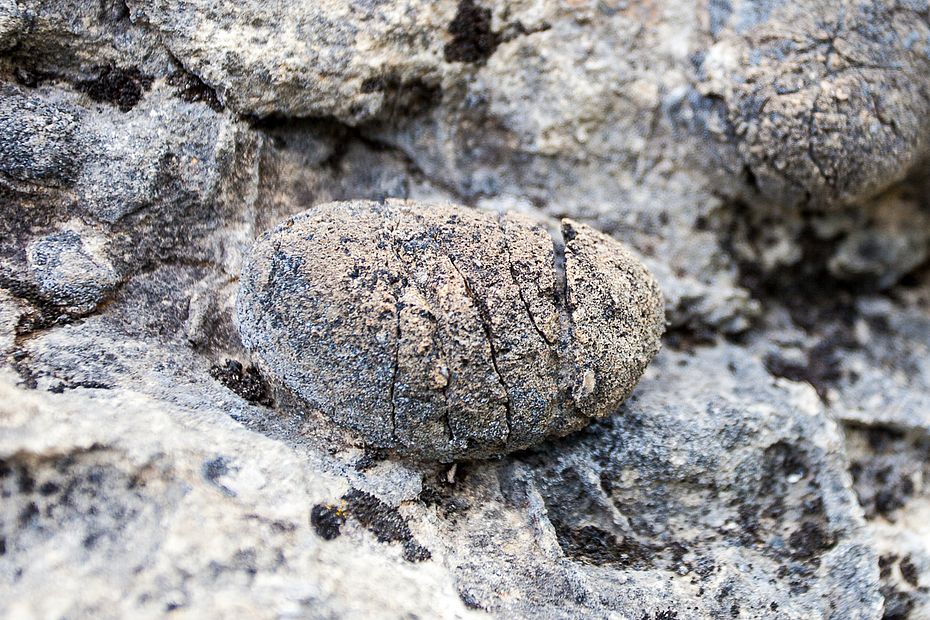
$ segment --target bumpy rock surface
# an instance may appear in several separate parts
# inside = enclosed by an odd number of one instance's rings
[[[930,175],[928,171],[928,7],[918,0],[516,0],[261,2],[74,0],[0,0],[0,616],[15,618],[621,617],[642,620],[798,618],[922,620],[930,615],[930,472],[927,468],[930,433]],[[572,435],[492,459],[446,465],[408,461],[371,447],[283,388],[241,345],[235,303],[243,262],[259,234],[314,204],[393,199],[462,204],[473,214],[498,211],[552,230],[565,216],[622,242],[650,269],[663,290],[668,326],[661,350],[620,410]],[[513,251],[514,279],[545,288]],[[403,318],[416,328],[429,322],[409,305]],[[541,334],[548,333],[545,308],[531,308]]]
[[[870,2],[835,0],[811,4],[746,0],[730,2],[713,2],[710,6],[710,32],[713,42],[701,59],[698,73],[703,80],[697,89],[711,109],[724,112],[716,127],[737,149],[754,182],[766,194],[782,200],[811,201],[818,204],[864,199],[902,178],[927,151],[930,90],[926,77],[930,62],[926,41],[930,35],[926,4],[906,2]]]
[[[565,219],[556,238],[529,218],[476,212],[462,207],[392,201],[329,203],[289,219],[262,237],[244,269],[237,305],[243,344],[257,353],[268,373],[340,424],[359,432],[369,445],[440,460],[487,455],[527,448],[547,437],[567,433],[612,412],[627,397],[658,348],[664,325],[663,303],[657,285],[645,268],[620,244],[588,227]]]
[[[305,116],[332,114],[346,121],[364,120],[390,107],[390,98],[402,89],[423,88],[438,81],[437,65],[442,59],[443,40],[434,36],[455,16],[455,3],[415,0],[386,4],[362,0],[297,3],[284,0],[240,5],[219,5],[209,1],[181,2],[166,0],[157,2],[128,2],[136,15],[156,27],[162,39],[181,62],[215,88],[223,102],[242,112],[263,116],[274,114]]]

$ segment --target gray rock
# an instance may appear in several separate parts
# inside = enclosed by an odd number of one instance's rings
[[[930,351],[930,321],[922,304],[893,305],[887,299],[872,297],[859,300],[855,308],[856,315],[852,327],[852,337],[844,343],[836,357],[835,382],[832,386],[831,396],[838,418],[861,423],[905,429],[919,429],[930,434],[930,410],[927,390],[930,385],[930,369],[927,356]]]
[[[84,244],[89,238],[84,239],[74,230],[66,230],[37,239],[27,249],[27,257],[33,280],[44,300],[74,314],[83,314],[93,310],[118,283],[117,276],[101,248],[91,248]]]
[[[401,149],[427,178],[454,194],[461,203],[520,202],[557,218],[567,216],[593,224],[635,249],[657,277],[666,295],[668,317],[671,325],[711,325],[734,334],[747,328],[759,309],[736,282],[736,269],[708,225],[721,205],[721,184],[711,182],[702,162],[692,163],[706,145],[677,129],[675,118],[682,94],[691,86],[691,53],[700,48],[702,27],[694,6],[684,3],[654,3],[651,8],[613,3],[568,4],[548,2],[493,7],[500,10],[502,40],[485,62],[460,79],[443,81],[443,97],[433,107],[362,127],[363,133]]]
[[[3,87],[0,96],[0,175],[8,182],[24,181],[39,184],[70,185],[80,173],[82,156],[81,123],[81,109],[63,102],[31,96],[9,87]]]
[[[188,103],[172,96],[168,89],[153,93],[132,110],[115,118],[108,114],[96,114],[87,124],[92,131],[86,138],[87,155],[78,185],[81,192],[81,209],[95,220],[117,227],[140,217],[160,220],[164,225],[177,226],[189,215],[189,223],[195,225],[200,216],[195,214],[198,208],[209,204],[219,190],[218,184],[226,173],[222,167],[232,164],[239,126],[200,103]],[[152,234],[168,237],[169,231],[153,229]],[[163,213],[167,208],[175,213]]]
[[[256,115],[320,116],[331,115],[351,123],[375,116],[387,108],[398,91],[435,88],[440,78],[438,66],[442,61],[443,38],[440,34],[456,13],[453,1],[436,3],[414,0],[389,4],[364,0],[302,4],[293,2],[249,3],[223,7],[206,1],[180,3],[173,0],[155,2],[129,2],[135,16],[151,24],[174,56],[216,90],[222,101],[239,112]]]
[[[5,51],[15,46],[17,42],[17,38],[24,28],[26,24],[25,18],[16,0],[3,0],[0,4],[0,51]]]
[[[323,204],[288,220],[261,238],[244,270],[237,306],[243,344],[254,352],[271,375],[340,424],[356,431],[372,446],[439,460],[480,456],[526,448],[549,436],[565,434],[613,411],[629,393],[658,348],[664,325],[661,294],[648,272],[623,247],[591,229],[567,220],[562,223],[563,241],[551,238],[546,230],[514,215],[499,217],[458,207],[389,201],[384,204],[357,202]]]
[[[219,226],[243,226],[241,218],[220,216],[230,199],[236,210],[244,208],[238,182],[251,178],[256,137],[246,133],[244,126],[216,112],[203,103],[189,103],[173,96],[170,90],[159,87],[129,112],[105,106],[84,107],[87,101],[72,93],[39,92],[7,87],[9,96],[0,99],[0,155],[0,188],[5,198],[0,208],[0,284],[39,305],[50,304],[55,308],[41,308],[38,325],[56,319],[60,315],[82,315],[94,309],[114,287],[154,260],[225,261],[224,247],[213,244],[207,233]]]
[[[119,91],[128,85],[123,79],[98,82],[100,76],[113,70],[111,78],[117,77],[167,75],[177,70],[177,64],[148,30],[132,22],[127,5],[119,0],[15,0],[10,8],[0,4],[0,20],[13,27],[6,35],[0,34],[0,49],[4,49],[3,38],[10,39],[9,48],[0,61],[0,70],[10,71],[19,82],[33,86],[46,81],[72,83],[80,88],[99,87],[101,93]]]
[[[502,460],[458,464],[454,470],[367,458],[343,438],[328,434],[319,414],[302,419],[280,401],[277,417],[264,407],[250,404],[208,377],[204,360],[185,345],[185,337],[156,342],[141,329],[128,336],[109,318],[99,316],[37,335],[26,346],[39,390],[28,392],[0,386],[0,454],[10,473],[1,480],[9,494],[0,523],[10,551],[0,558],[0,574],[22,573],[1,599],[8,612],[54,608],[79,616],[91,615],[118,582],[125,595],[112,604],[120,616],[174,609],[215,616],[217,594],[237,609],[260,615],[345,615],[359,609],[374,615],[412,610],[435,616],[650,616],[674,612],[687,619],[739,613],[784,619],[816,614],[877,618],[881,615],[877,559],[846,475],[840,435],[811,388],[771,377],[750,354],[732,345],[659,355],[617,417],[581,433]],[[85,559],[81,580],[74,579],[68,562],[49,567],[41,561],[53,548]],[[137,313],[126,289],[111,305],[111,316]],[[185,289],[179,273],[165,273],[162,296]],[[407,549],[427,549],[431,559],[415,561]],[[362,603],[351,594],[359,589],[372,590]],[[172,324],[167,307],[158,325]]]
[[[402,615],[414,608],[425,617],[450,617],[468,615],[445,574],[431,566],[406,562],[392,545],[382,543],[355,518],[341,528],[342,537],[330,542],[317,535],[311,522],[311,509],[347,492],[346,482],[336,475],[304,472],[308,462],[278,442],[247,431],[214,406],[220,402],[237,412],[243,405],[223,396],[225,389],[207,379],[208,396],[198,402],[205,418],[191,408],[153,399],[133,390],[81,390],[62,395],[13,389],[5,374],[0,389],[0,488],[5,500],[0,508],[0,536],[5,554],[0,555],[0,614],[11,617],[61,615],[114,618],[175,612],[214,617],[222,608],[256,617],[379,615]],[[80,557],[83,577],[75,580],[70,557]],[[389,550],[379,560],[361,548]],[[360,589],[372,592],[361,600],[352,594]],[[114,599],[114,587],[123,593]]]
[[[884,295],[862,294],[855,298],[823,277],[813,280],[813,289],[826,285],[819,298],[809,288],[794,292],[785,298],[796,298],[789,310],[772,299],[765,322],[746,344],[764,359],[772,374],[798,381],[806,381],[815,387],[835,418],[857,425],[930,432],[930,402],[927,395],[929,371],[926,359],[930,346],[930,318],[927,314],[927,301],[930,297],[930,283],[924,273],[915,286],[894,289],[895,301]]]
[[[810,616],[878,618],[882,611],[875,556],[844,467],[841,435],[810,388],[772,378],[758,362],[738,348],[724,345],[685,354],[662,351],[618,415],[581,433],[499,465],[495,476],[472,471],[455,496],[472,499],[465,515],[458,513],[446,531],[460,588],[474,604],[498,617],[523,615],[528,608],[553,618],[602,616],[704,618],[712,617],[791,618]]]

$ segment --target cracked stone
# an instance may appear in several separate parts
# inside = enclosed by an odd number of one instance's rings
[[[928,55],[912,41],[926,40],[930,32],[925,5],[921,8],[893,2],[862,3],[840,0],[818,3],[780,3],[764,6],[752,0],[725,4],[726,12],[716,9],[720,22],[698,69],[700,81],[697,90],[707,101],[719,103],[704,110],[723,108],[725,143],[735,148],[751,176],[756,191],[775,201],[831,206],[866,199],[903,178],[927,153],[928,86],[926,80]],[[708,120],[712,115],[698,112]]]
[[[564,435],[612,412],[627,397],[658,348],[664,322],[661,293],[648,271],[621,245],[586,226],[565,219],[555,237],[529,219],[514,215],[499,216],[465,208],[391,200],[385,203],[353,202],[324,204],[288,220],[259,239],[244,270],[237,305],[242,342],[253,351],[269,375],[338,424],[358,432],[369,445],[429,459],[447,460],[488,456],[529,447],[550,436]]]

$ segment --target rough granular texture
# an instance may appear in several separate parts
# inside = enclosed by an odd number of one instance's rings
[[[531,446],[550,436],[564,435],[612,412],[627,397],[657,350],[665,322],[661,293],[648,271],[621,244],[586,226],[565,219],[558,235],[518,215],[499,216],[454,206],[431,206],[402,201],[329,203],[293,217],[259,239],[242,276],[237,306],[242,342],[255,353],[269,374],[337,423],[358,432],[368,444],[424,458],[444,460],[488,456]]]
[[[714,103],[723,103],[728,124],[726,141],[735,144],[753,182],[764,195],[785,203],[800,202],[811,205],[835,205],[866,199],[900,180],[927,155],[927,121],[930,102],[926,80],[928,61],[926,44],[916,45],[930,35],[926,3],[830,1],[813,3],[736,1],[713,3],[710,12],[722,18],[721,28],[711,28],[712,44],[703,56],[697,73],[704,79],[699,88]]]

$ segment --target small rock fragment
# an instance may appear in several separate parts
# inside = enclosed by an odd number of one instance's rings
[[[564,219],[560,238],[519,215],[498,216],[455,206],[432,206],[403,201],[359,202],[328,203],[293,217],[259,239],[243,272],[238,300],[239,327],[243,340],[271,376],[340,425],[358,432],[370,446],[442,461],[468,457],[483,457],[528,447],[548,437],[563,435],[613,411],[627,397],[658,348],[664,322],[662,295],[651,275],[622,245],[586,226]]]
[[[76,314],[82,314],[92,311],[119,282],[118,276],[101,248],[95,248],[75,231],[68,229],[39,238],[27,247],[27,259],[31,278],[43,298],[48,302]]]

